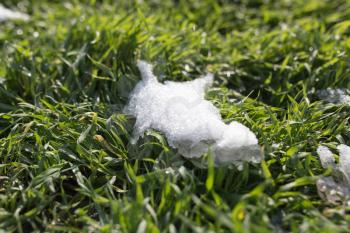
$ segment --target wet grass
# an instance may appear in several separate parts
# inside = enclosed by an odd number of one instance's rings
[[[249,0],[236,1],[214,0],[192,1],[89,1],[23,1],[3,0],[2,4],[31,14],[31,20],[27,22],[0,22],[0,229],[7,232],[206,232],[348,232],[350,227],[349,207],[328,205],[318,197],[315,182],[318,176],[328,172],[322,169],[316,151],[317,145],[326,145],[333,149],[340,143],[350,145],[349,106],[328,104],[317,99],[315,91],[329,87],[350,87],[349,57],[350,43],[350,2],[345,0],[271,1]],[[140,78],[136,66],[136,61],[141,58],[155,64],[155,73],[164,80],[190,80],[209,71],[215,74],[215,87],[209,91],[208,98],[219,107],[225,121],[238,120],[251,128],[258,136],[264,158],[261,164],[244,166],[240,172],[233,167],[207,168],[185,159],[168,146],[162,135],[152,131],[135,146],[129,143],[134,119],[121,113],[131,89]]]

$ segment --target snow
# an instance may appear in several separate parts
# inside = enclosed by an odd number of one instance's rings
[[[317,152],[319,155],[321,163],[323,168],[327,169],[329,167],[334,167],[335,165],[335,160],[332,154],[332,153],[327,147],[323,146],[319,146],[317,150]]]
[[[158,82],[157,77],[153,74],[151,65],[143,61],[139,61],[138,65],[142,78],[130,95],[129,102],[123,111],[136,117],[136,122],[134,128],[134,136],[132,142],[135,143],[146,131],[151,129],[159,131],[165,135],[170,146],[177,149],[180,154],[189,158],[197,158],[210,151],[215,158],[216,163],[233,163],[240,167],[243,161],[254,162],[260,162],[260,149],[256,136],[246,126],[234,121],[229,124],[225,124],[222,120],[219,110],[210,102],[205,99],[205,91],[213,84],[213,74],[208,74],[192,81],[182,82],[177,82],[167,81],[163,83]]]
[[[350,147],[343,144],[342,144],[337,147],[337,150],[338,148],[340,154],[339,161],[339,169],[343,174],[350,188]]]
[[[331,152],[327,147],[321,146],[318,147],[317,152],[319,154],[321,162],[323,168],[333,167],[333,171],[332,176],[328,177],[321,176],[316,183],[317,188],[319,196],[324,200],[332,204],[343,204],[350,205],[350,147],[346,145],[342,144],[337,147],[339,154],[339,164],[337,165],[335,164],[335,160]]]
[[[330,103],[339,104],[345,104],[350,105],[350,97],[348,94],[346,89],[336,89],[328,88],[326,89],[325,89],[318,91],[318,96],[322,99]]]
[[[335,180],[331,177],[324,177],[322,176],[321,178],[317,180],[316,184],[319,196],[324,200],[332,204],[340,204],[345,203],[343,204],[348,204],[350,200],[350,190],[345,186],[334,181]]]
[[[0,6],[0,23],[1,21],[12,20],[22,20],[26,21],[29,20],[29,16],[26,14],[20,12],[14,11],[11,10],[6,8],[1,5]]]

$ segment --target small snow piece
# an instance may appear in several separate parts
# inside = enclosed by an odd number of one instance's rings
[[[324,200],[331,204],[337,205],[338,204],[350,205],[350,147],[342,144],[337,147],[340,155],[339,158],[339,164],[337,165],[334,158],[332,153],[327,147],[321,146],[318,147],[317,152],[319,154],[321,162],[323,168],[327,169],[332,166],[333,170],[332,176],[328,177],[321,176],[319,180],[316,183],[317,188],[319,196]]]
[[[318,91],[318,97],[330,103],[337,104],[343,104],[350,105],[350,97],[348,94],[346,89],[336,89],[329,88],[325,89]]]

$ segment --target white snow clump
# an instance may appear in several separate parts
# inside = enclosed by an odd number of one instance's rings
[[[29,16],[26,14],[19,12],[10,10],[10,9],[3,7],[5,6],[0,5],[0,23],[1,21],[12,20],[22,20],[26,21],[29,20]]]
[[[323,146],[319,146],[317,150],[317,152],[320,158],[321,164],[323,168],[334,167],[335,165],[335,160],[332,153],[327,147]]]
[[[256,136],[246,126],[234,121],[229,124],[225,124],[222,120],[219,110],[210,102],[204,99],[206,89],[212,85],[214,75],[210,74],[192,81],[182,82],[167,81],[163,83],[158,82],[157,78],[152,71],[152,66],[144,61],[139,61],[138,65],[142,78],[130,95],[129,102],[123,111],[136,117],[136,122],[134,128],[134,133],[133,144],[148,130],[153,129],[159,131],[165,135],[170,146],[177,149],[180,154],[189,158],[197,158],[209,151],[214,156],[216,164],[223,163],[232,163],[236,165],[240,168],[243,161],[254,162],[260,162],[260,149]]]
[[[350,105],[350,97],[348,94],[346,89],[336,89],[329,88],[325,89],[318,91],[318,97],[330,103],[339,104],[345,104]]]
[[[339,158],[339,164],[337,165],[334,158],[332,153],[327,147],[321,146],[318,147],[317,152],[319,154],[321,162],[323,168],[327,168],[332,167],[333,171],[332,176],[328,177],[321,176],[316,183],[318,191],[319,196],[324,200],[332,204],[343,204],[350,205],[350,147],[346,145],[342,144],[337,147],[340,155]]]
[[[340,154],[339,161],[339,170],[341,171],[345,178],[349,188],[350,188],[350,147],[343,144],[342,144],[337,147],[337,150],[338,148]]]

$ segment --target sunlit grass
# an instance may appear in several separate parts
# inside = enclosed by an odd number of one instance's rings
[[[328,173],[322,169],[316,151],[318,145],[323,144],[334,150],[339,143],[350,145],[349,106],[327,104],[316,98],[315,91],[329,87],[350,87],[349,53],[350,45],[350,2],[345,0],[221,1],[118,1],[21,1],[3,0],[3,4],[32,15],[29,22],[0,22],[0,228],[7,232],[49,231],[66,232],[269,232],[273,231],[310,232],[347,232],[350,227],[349,207],[330,206],[318,197],[315,182],[318,175]],[[215,73],[215,84],[206,97],[220,109],[225,122],[236,120],[245,124],[257,134],[265,159],[258,165],[245,165],[242,172],[233,167],[207,168],[198,161],[187,160],[170,148],[162,135],[152,131],[135,146],[128,143],[135,119],[121,113],[130,92],[140,78],[135,64],[139,57],[154,64],[155,72],[162,80],[191,80],[208,71]]]

